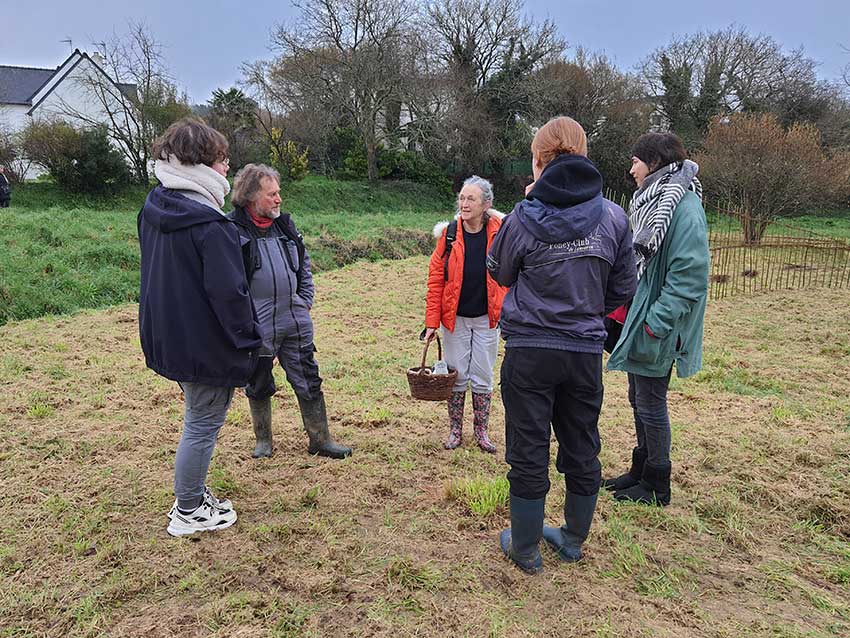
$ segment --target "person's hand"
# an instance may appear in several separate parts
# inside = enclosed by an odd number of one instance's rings
[[[436,333],[436,329],[434,328],[426,328],[424,339],[426,343],[430,342],[434,337]]]
[[[525,191],[525,195],[527,196],[531,191],[533,189],[536,182],[532,181],[529,185],[526,186]]]

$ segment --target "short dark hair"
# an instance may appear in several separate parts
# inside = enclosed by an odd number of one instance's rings
[[[687,153],[680,138],[672,133],[658,133],[652,132],[640,136],[631,150],[631,156],[636,157],[642,161],[654,172],[663,166],[684,161],[687,157]]]
[[[203,120],[192,118],[184,118],[173,123],[168,128],[155,142],[153,148],[153,158],[167,160],[173,155],[182,163],[192,165],[202,164],[209,166],[228,157],[229,145],[226,138],[219,132],[206,124]]]

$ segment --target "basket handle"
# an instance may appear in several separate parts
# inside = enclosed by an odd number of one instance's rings
[[[426,340],[423,352],[421,364],[419,372],[420,375],[425,373],[426,367],[426,359],[429,346],[431,341],[430,340]],[[442,359],[442,351],[440,337],[438,332],[435,332],[434,335],[436,339],[438,348],[438,359]]]

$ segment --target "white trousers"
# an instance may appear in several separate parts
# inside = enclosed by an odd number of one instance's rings
[[[474,393],[491,393],[493,388],[493,372],[498,350],[499,328],[489,328],[489,319],[487,315],[473,318],[457,316],[454,331],[450,331],[443,325],[441,329],[445,360],[449,366],[457,370],[458,374],[454,388],[455,392],[465,392],[470,383]]]

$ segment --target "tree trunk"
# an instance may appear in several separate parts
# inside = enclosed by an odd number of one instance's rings
[[[366,153],[367,163],[368,179],[372,182],[377,181],[379,177],[377,159],[377,146],[374,140],[368,140],[366,143]]]
[[[741,218],[745,246],[758,246],[766,229],[770,222],[770,219],[762,218],[754,215],[748,211],[744,211]]]

